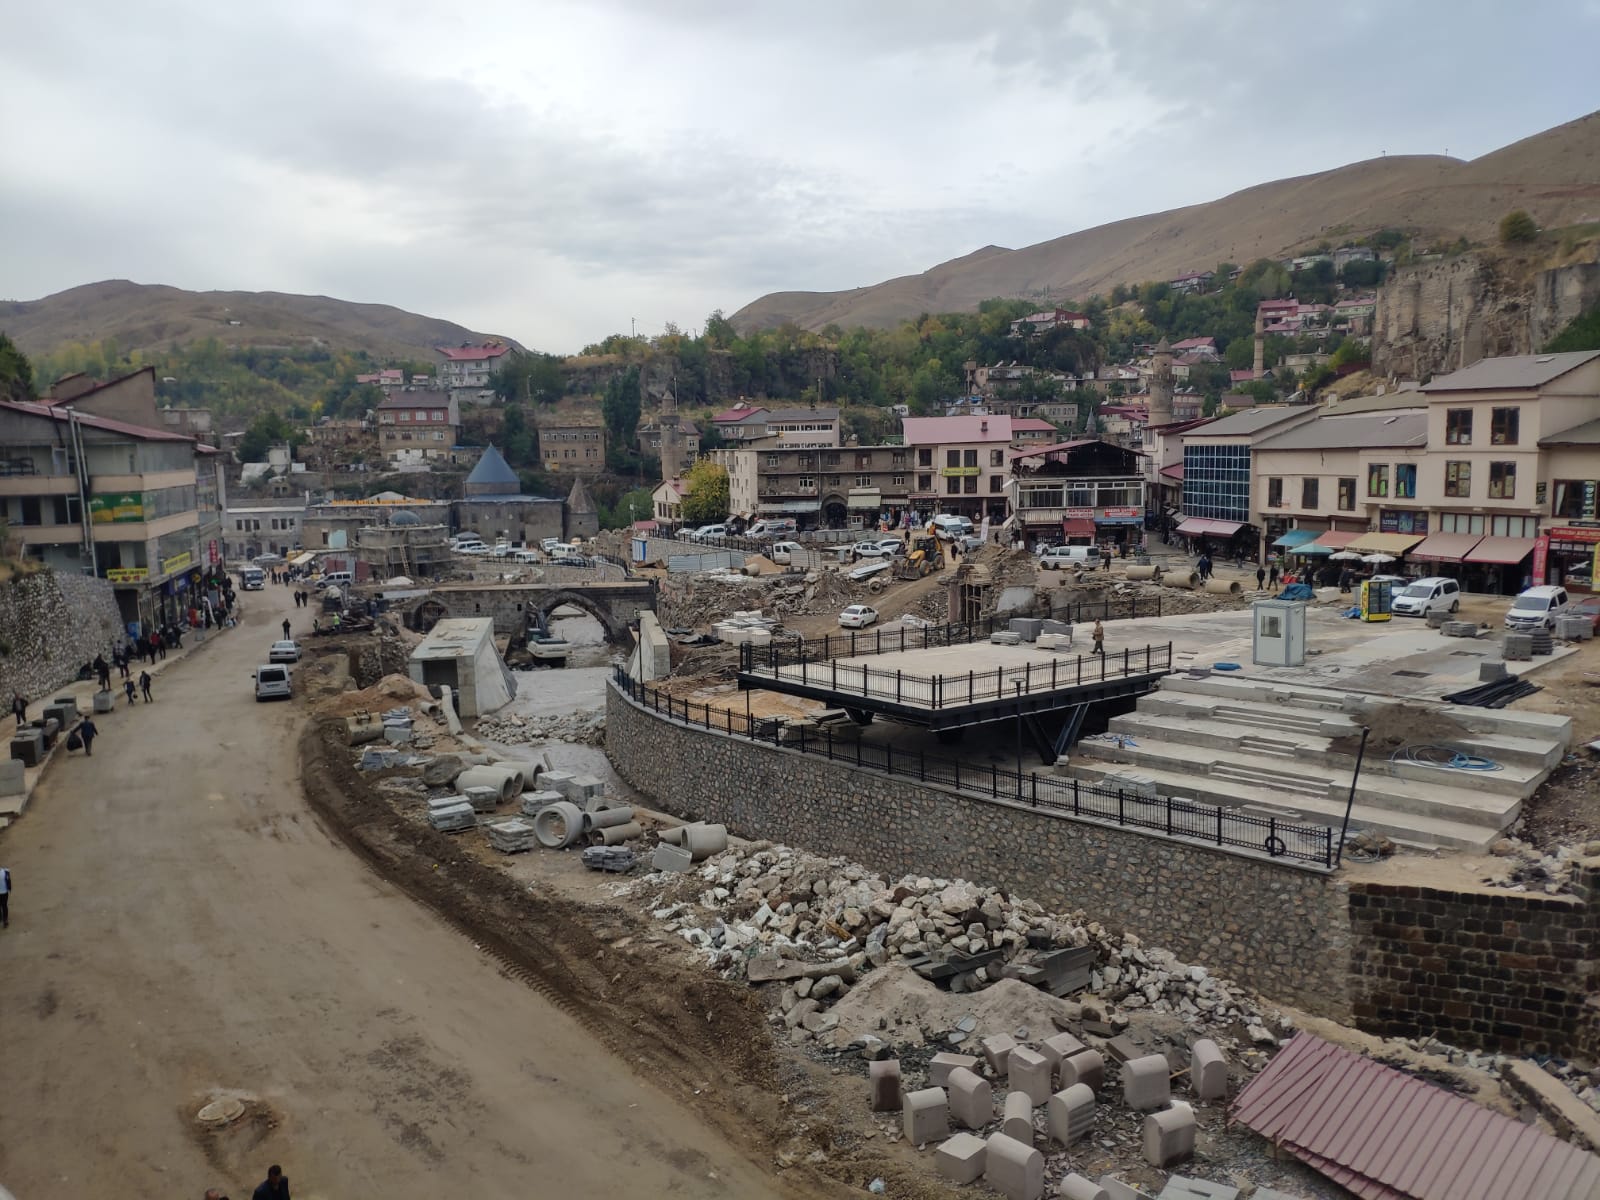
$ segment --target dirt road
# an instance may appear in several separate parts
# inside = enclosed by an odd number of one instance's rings
[[[780,1196],[780,1188],[737,1149],[602,1048],[582,1028],[362,865],[315,821],[300,794],[293,751],[298,707],[254,703],[248,677],[285,615],[310,626],[281,588],[251,596],[247,622],[159,677],[155,703],[105,716],[92,760],[78,755],[56,764],[22,820],[0,840],[0,860],[16,876],[10,928],[0,933],[0,1179],[22,1200],[61,1196],[199,1196],[206,1185],[246,1196],[271,1162],[283,1163],[298,1198],[572,1195]],[[261,1104],[221,1134],[201,1132],[192,1114],[218,1090],[246,1093]]]

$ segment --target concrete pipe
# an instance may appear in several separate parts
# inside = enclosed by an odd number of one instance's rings
[[[624,824],[595,829],[590,836],[597,844],[607,846],[619,845],[627,841],[642,837],[644,828],[637,822],[628,822]]]
[[[1156,566],[1144,565],[1136,565],[1127,567],[1125,574],[1127,579],[1135,581],[1146,581],[1160,578],[1160,568]]]
[[[1242,591],[1241,584],[1236,580],[1224,580],[1211,578],[1204,581],[1203,590],[1208,593],[1222,595],[1239,595]]]
[[[728,841],[726,826],[721,824],[713,825],[698,823],[685,827],[683,847],[689,850],[693,861],[698,862],[727,849]]]
[[[1198,588],[1200,581],[1198,573],[1193,571],[1179,571],[1165,573],[1160,580],[1161,586],[1191,590]]]
[[[515,773],[516,779],[516,793],[520,794],[528,787],[533,768],[532,764],[513,760],[505,760],[497,759],[491,761],[489,765],[497,768],[501,768]]]
[[[577,805],[566,800],[547,807],[536,814],[533,820],[534,835],[543,848],[564,849],[575,844],[586,833],[585,815]]]
[[[661,830],[658,835],[658,840],[663,843],[675,846],[682,846],[688,826],[679,826]]]
[[[361,723],[351,720],[346,722],[347,730],[347,745],[354,746],[365,744],[382,740],[384,736],[382,723],[376,722]]]
[[[498,791],[503,802],[510,802],[521,790],[520,773],[498,766],[487,765],[470,767],[458,774],[454,787],[460,792],[469,787],[492,787]]]
[[[608,828],[627,824],[633,820],[633,809],[629,806],[618,807],[591,811],[587,813],[590,829],[594,830]]]

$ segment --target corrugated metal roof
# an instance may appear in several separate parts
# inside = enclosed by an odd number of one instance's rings
[[[1600,351],[1580,351],[1548,354],[1509,356],[1483,359],[1469,367],[1432,380],[1420,389],[1426,393],[1472,390],[1507,390],[1537,388],[1600,356]]]
[[[1372,414],[1332,417],[1322,415],[1311,421],[1265,439],[1257,445],[1262,450],[1401,448],[1426,446],[1427,437],[1427,418],[1419,399],[1416,412],[1380,412]]]
[[[1225,437],[1247,440],[1281,422],[1315,416],[1318,410],[1308,405],[1282,406],[1266,406],[1244,410],[1216,420],[1186,437],[1204,438]]]
[[[1285,1149],[1365,1200],[1507,1200],[1512,1197],[1545,1200],[1600,1200],[1600,1158],[1467,1100],[1306,1033],[1300,1033],[1240,1092],[1231,1117]]]

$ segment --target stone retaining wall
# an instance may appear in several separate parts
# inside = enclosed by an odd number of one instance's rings
[[[1600,861],[1583,863],[1576,895],[1547,896],[1492,889],[1466,893],[1422,886],[1351,884],[1349,901],[1354,939],[1352,957],[1354,1015],[1362,1028],[1381,1034],[1408,1036],[1427,1031],[1452,1044],[1521,1053],[1592,1054],[1595,1050],[1595,1012],[1586,1002],[1596,983],[1593,956],[1598,924],[1594,906],[1600,884]]]
[[[101,579],[44,570],[0,583],[0,697],[8,704],[13,692],[19,692],[31,702],[40,699],[76,677],[80,667],[102,652],[107,654],[123,637],[122,621],[111,584]]]
[[[608,685],[606,749],[620,775],[668,812],[725,823],[739,836],[777,840],[826,855],[843,855],[888,875],[957,876],[1010,891],[1062,911],[1079,910],[1270,996],[1340,1020],[1350,1018],[1349,928],[1344,887],[1327,875],[1121,828],[1077,821],[1004,801],[992,801],[682,724],[659,717]]]

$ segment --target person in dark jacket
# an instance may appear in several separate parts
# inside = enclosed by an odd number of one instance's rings
[[[27,706],[27,700],[19,693],[14,693],[11,705],[11,710],[16,722],[17,730],[23,729],[27,724],[26,714]]]
[[[1264,565],[1258,567],[1256,574],[1258,585],[1258,591],[1264,590],[1267,571]]]
[[[151,692],[152,679],[147,671],[142,671],[139,680],[139,685],[145,702],[150,703],[154,701]]]
[[[110,665],[102,654],[97,654],[93,665],[99,685],[101,691],[109,690],[110,676]]]
[[[279,1165],[275,1164],[269,1167],[266,1179],[253,1191],[253,1200],[290,1200],[289,1184],[287,1178]]]
[[[75,730],[81,739],[86,756],[92,756],[92,743],[98,735],[98,729],[91,717],[85,716]]]

